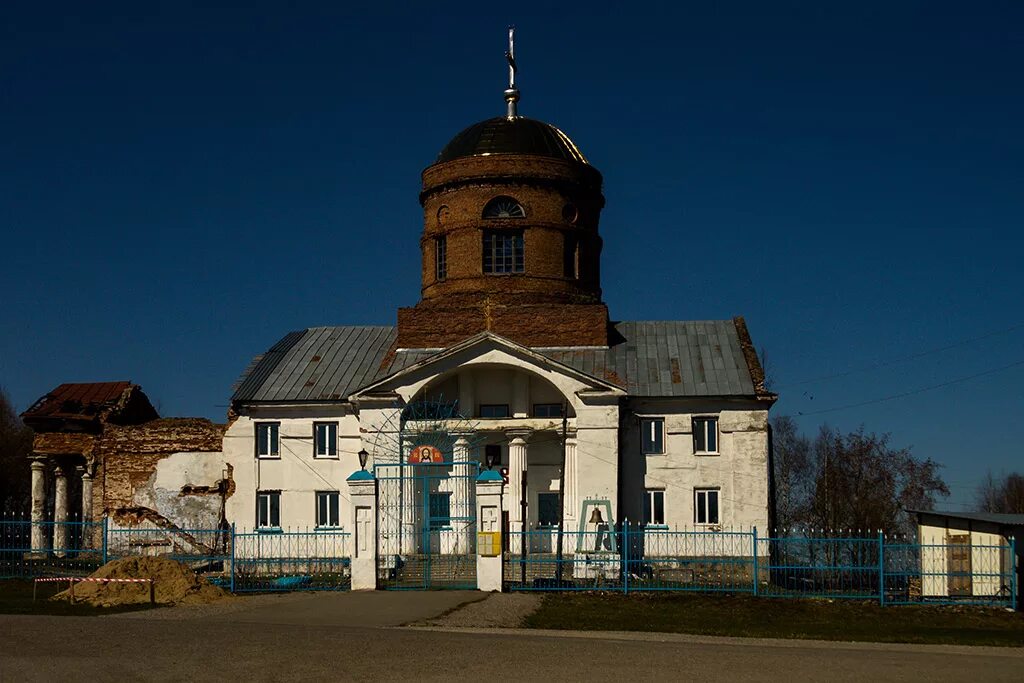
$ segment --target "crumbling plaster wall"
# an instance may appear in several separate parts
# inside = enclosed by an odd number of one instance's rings
[[[223,501],[234,492],[231,469],[222,456],[223,427],[204,419],[168,418],[133,426],[106,425],[96,449],[96,465],[92,516],[112,515],[116,523],[128,526],[146,521],[171,524],[183,528],[215,528],[221,520]]]

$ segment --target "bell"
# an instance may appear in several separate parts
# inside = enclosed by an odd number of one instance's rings
[[[600,509],[595,507],[593,508],[589,523],[597,525],[604,523],[604,521]]]

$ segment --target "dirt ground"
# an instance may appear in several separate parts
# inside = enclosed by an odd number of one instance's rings
[[[55,595],[49,599],[82,602],[97,607],[116,607],[149,603],[152,599],[158,605],[205,604],[233,597],[221,588],[211,585],[188,567],[178,562],[163,557],[131,557],[108,562],[88,577],[98,579],[150,579],[153,587],[146,583],[98,582],[75,582],[72,587]]]

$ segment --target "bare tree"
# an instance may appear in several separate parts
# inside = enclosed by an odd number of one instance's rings
[[[803,524],[809,508],[813,490],[811,472],[811,442],[801,434],[795,420],[789,416],[780,416],[772,420],[773,471],[775,510],[775,524],[782,528],[790,528],[798,524]]]
[[[774,470],[776,509],[780,526],[800,526],[831,530],[850,529],[864,531],[871,530],[910,531],[913,524],[906,510],[933,508],[936,497],[949,495],[949,490],[939,474],[940,465],[931,460],[914,457],[909,448],[892,448],[889,434],[878,435],[866,432],[863,427],[846,435],[825,424],[813,441],[800,434],[793,420],[785,416],[773,419]]]
[[[32,449],[33,433],[31,429],[25,426],[17,414],[6,393],[0,388],[0,512],[8,514],[23,514],[27,512],[30,499],[30,465],[29,458]]]
[[[1024,475],[1015,472],[1004,476],[997,480],[990,471],[985,480],[979,488],[976,497],[977,505],[980,511],[995,513],[1024,514]]]

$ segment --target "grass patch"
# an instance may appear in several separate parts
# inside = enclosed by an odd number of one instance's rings
[[[1024,646],[1024,614],[1004,610],[971,607],[909,606],[881,607],[873,602],[759,598],[741,595],[675,594],[643,594],[553,593],[546,595],[540,608],[526,619],[524,627],[538,629],[661,632],[724,636],[809,639],[876,642],[1007,646]]]
[[[66,601],[50,601],[49,598],[68,587],[67,582],[47,582],[39,583],[37,589],[37,599],[33,602],[33,581],[29,579],[0,579],[0,614],[22,614],[68,616],[96,616],[121,612],[136,611],[156,608],[156,606],[145,604],[103,608],[80,603],[73,605]]]

